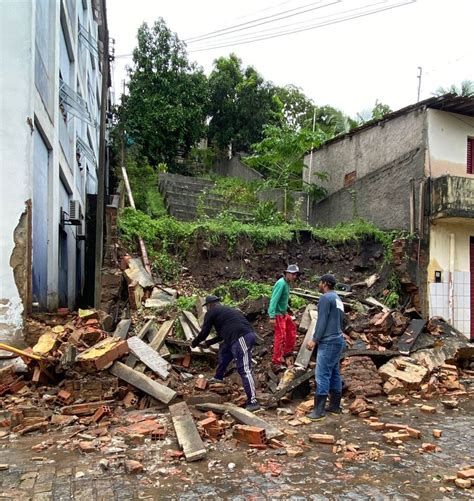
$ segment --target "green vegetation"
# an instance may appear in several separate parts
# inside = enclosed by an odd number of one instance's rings
[[[158,188],[158,172],[145,161],[136,159],[135,155],[127,155],[126,164],[127,172],[136,207],[146,214],[152,217],[161,217],[166,214],[166,211],[163,200]],[[164,170],[167,166],[163,165],[160,170]]]
[[[240,240],[249,240],[256,250],[264,248],[268,245],[289,242],[297,237],[299,230],[305,229],[310,232],[315,239],[333,246],[350,242],[358,242],[371,238],[384,245],[386,261],[391,261],[391,246],[393,239],[398,235],[394,232],[385,232],[377,228],[373,224],[360,220],[340,224],[331,228],[314,228],[301,221],[287,223],[278,221],[270,225],[258,223],[244,223],[236,220],[226,213],[215,219],[204,219],[193,222],[179,221],[168,215],[155,219],[140,211],[126,208],[121,211],[118,221],[122,239],[126,244],[135,245],[138,237],[142,237],[148,246],[150,258],[158,273],[168,280],[176,278],[179,271],[178,257],[187,252],[190,246],[198,241],[207,242],[214,247],[224,243],[231,252]]]
[[[399,279],[395,271],[392,271],[389,277],[388,282],[389,293],[384,297],[383,302],[387,307],[391,308],[395,308],[399,306],[400,300],[401,288],[401,284]]]
[[[213,178],[215,185],[209,193],[219,195],[222,197],[231,205],[241,205],[254,206],[258,201],[256,193],[262,186],[263,183],[258,181],[248,182],[238,178],[217,176]]]
[[[194,296],[182,296],[177,299],[176,304],[174,307],[175,308],[179,311],[188,311],[193,309],[196,303],[197,297],[197,296],[192,295]]]

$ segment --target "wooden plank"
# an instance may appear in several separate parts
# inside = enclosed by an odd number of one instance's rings
[[[388,307],[372,297],[368,297],[364,299],[362,299],[359,301],[370,306],[376,306],[381,308],[383,312],[387,312],[390,311]]]
[[[200,436],[186,402],[180,402],[169,407],[178,442],[184,453],[187,461],[195,461],[203,458],[207,452],[204,444]]]
[[[195,338],[197,333],[196,334],[194,330],[189,324],[185,316],[181,315],[179,318],[180,323],[182,327],[187,341],[191,341]],[[204,349],[199,347],[193,348],[190,347],[191,352],[195,354],[204,354],[205,350]],[[206,351],[210,353],[209,349]]]
[[[313,376],[313,370],[308,370],[308,371],[291,381],[288,385],[281,389],[276,391],[271,397],[276,401],[280,400],[284,396],[288,393],[296,388],[301,384],[308,380]]]
[[[129,330],[131,325],[131,319],[122,319],[117,325],[113,335],[122,339],[126,339]]]
[[[411,349],[416,341],[418,337],[426,326],[427,321],[423,319],[413,319],[410,323],[405,331],[399,339],[397,347],[401,354],[409,354]]]
[[[306,334],[295,361],[295,365],[306,369],[308,365],[312,355],[312,351],[307,349],[306,345],[313,337],[317,321],[317,311],[313,310],[310,312],[311,322],[306,333]]]
[[[201,329],[197,319],[196,318],[191,312],[187,311],[183,311],[182,313],[187,322],[193,331],[195,337],[196,336],[198,335]]]
[[[137,372],[124,364],[116,361],[110,369],[110,372],[117,377],[137,388],[165,404],[168,404],[176,397],[177,393],[173,390],[151,379],[145,375]]]
[[[166,379],[169,375],[167,368],[167,362],[154,350],[142,340],[135,336],[127,340],[128,346],[130,351],[134,355],[143,363],[163,379]]]
[[[155,325],[154,319],[149,319],[143,326],[136,336],[138,339],[142,339],[152,330]],[[126,365],[132,368],[134,368],[138,361],[138,358],[132,353],[130,353],[126,361]]]
[[[271,424],[254,414],[240,407],[230,404],[218,404],[206,403],[204,404],[197,404],[196,407],[200,410],[210,410],[221,414],[227,412],[240,423],[253,426],[264,428],[268,439],[279,437],[283,435],[283,432]]]
[[[299,330],[302,332],[306,332],[308,329],[311,323],[312,318],[311,316],[311,312],[316,310],[317,308],[316,304],[311,303],[306,306],[306,307],[299,325]]]
[[[160,351],[166,338],[173,329],[174,320],[168,320],[163,323],[158,330],[153,336],[149,336],[150,341],[149,343],[149,347],[156,351]]]

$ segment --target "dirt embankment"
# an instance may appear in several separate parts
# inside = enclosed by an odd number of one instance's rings
[[[277,279],[289,263],[297,263],[302,271],[301,284],[306,287],[315,287],[314,277],[327,273],[333,273],[339,282],[351,284],[359,281],[376,272],[381,274],[380,287],[384,287],[389,271],[389,266],[384,266],[384,247],[371,239],[332,246],[302,235],[290,242],[285,242],[271,245],[262,250],[255,251],[249,241],[241,239],[232,250],[225,244],[214,246],[206,242],[200,242],[191,247],[185,257],[184,264],[197,286],[205,290],[210,290],[226,281],[243,277],[252,280],[271,283]]]

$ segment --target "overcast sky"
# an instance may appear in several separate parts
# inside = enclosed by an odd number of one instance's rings
[[[167,0],[108,0],[108,13],[110,36],[116,39],[116,55],[130,54],[136,44],[136,32],[142,22],[152,23],[159,17],[163,17],[169,27],[183,40],[246,23],[260,24],[248,30],[249,24],[234,28],[239,30],[220,38],[215,35],[199,42],[188,42],[189,58],[202,66],[207,74],[212,70],[213,61],[234,51],[243,61],[244,65],[253,65],[265,78],[279,85],[293,84],[299,87],[319,105],[330,104],[352,115],[372,107],[377,99],[395,110],[417,101],[418,65],[423,67],[421,98],[427,98],[440,86],[458,84],[464,79],[474,80],[474,0],[418,0],[403,6],[371,15],[284,36],[236,46],[237,41],[248,40],[272,35],[276,32],[286,32],[410,1],[406,0],[240,0]],[[126,74],[125,67],[133,63],[131,57],[118,57],[114,64],[114,83],[118,97]],[[232,46],[200,51],[195,49],[228,44]],[[282,19],[269,23],[272,15]],[[293,15],[310,8],[302,15]]]

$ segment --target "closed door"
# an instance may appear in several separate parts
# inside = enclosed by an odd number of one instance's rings
[[[33,163],[33,189],[32,212],[32,282],[33,302],[38,303],[41,310],[46,310],[47,306],[47,278],[48,272],[47,268],[48,254],[48,184],[49,160],[49,151],[42,138],[39,133],[35,129],[33,141],[34,146]]]

